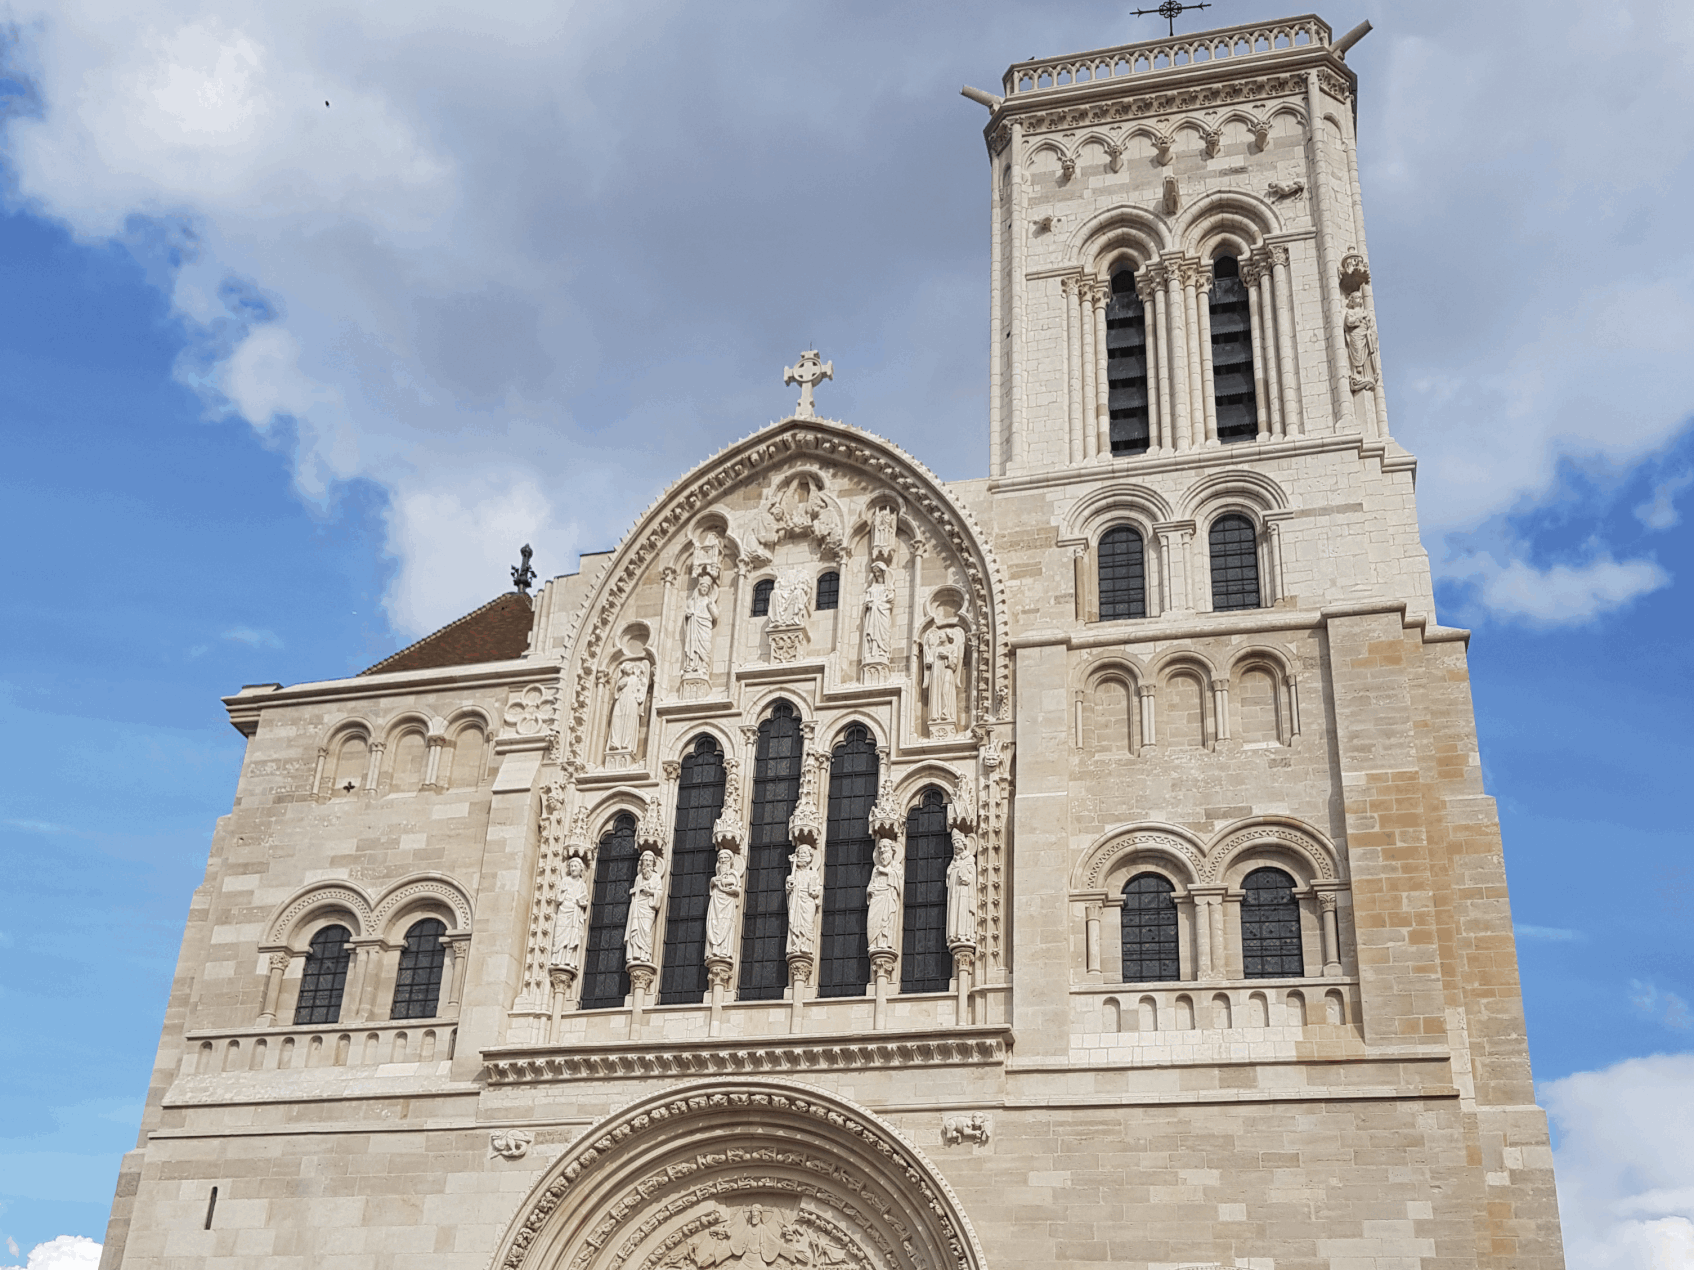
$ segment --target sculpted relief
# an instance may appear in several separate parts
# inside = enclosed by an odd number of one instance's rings
[[[732,1211],[717,1210],[718,1219],[694,1236],[677,1252],[659,1264],[665,1270],[700,1270],[720,1266],[769,1267],[833,1266],[864,1266],[868,1261],[859,1249],[840,1246],[817,1228],[822,1222],[804,1220],[813,1215],[757,1204]]]

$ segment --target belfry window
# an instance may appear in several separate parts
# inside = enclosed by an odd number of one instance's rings
[[[316,932],[309,943],[293,1020],[296,1025],[335,1023],[339,1021],[343,995],[351,959],[350,931],[343,925],[329,925]]]
[[[1146,601],[1143,539],[1139,531],[1130,526],[1117,526],[1107,531],[1100,539],[1098,551],[1099,619],[1105,621],[1146,617]]]
[[[1221,256],[1215,259],[1209,309],[1215,407],[1219,442],[1229,443],[1254,439],[1259,431],[1255,391],[1250,310],[1247,289],[1240,276],[1238,262],[1234,256]]]
[[[583,987],[580,1009],[620,1008],[629,992],[623,941],[632,885],[637,871],[637,853],[635,848],[636,818],[628,812],[619,814],[598,845],[588,935],[583,967]]]
[[[1135,289],[1133,270],[1124,267],[1111,276],[1111,295],[1105,311],[1110,445],[1112,455],[1140,454],[1148,450],[1150,442],[1146,328],[1144,306]]]
[[[1244,880],[1241,910],[1241,933],[1244,976],[1248,978],[1283,978],[1304,976],[1299,910],[1292,878],[1278,869],[1262,868],[1250,872]]]
[[[446,954],[442,939],[446,932],[445,924],[436,918],[425,918],[413,924],[407,931],[400,957],[390,1015],[391,1019],[433,1018],[437,1015]]]
[[[903,909],[901,993],[946,992],[952,977],[952,959],[946,944],[946,873],[952,858],[946,801],[940,789],[927,788],[920,803],[909,811],[906,822]]]
[[[768,616],[771,597],[774,589],[774,579],[763,579],[755,584],[752,594],[751,617]]]
[[[659,1004],[698,1004],[703,1001],[707,984],[704,962],[706,920],[710,883],[716,867],[712,828],[723,807],[725,774],[721,749],[713,738],[702,735],[682,761],[678,787]]]
[[[871,978],[867,937],[867,887],[870,882],[875,844],[869,829],[869,814],[878,794],[879,760],[874,740],[863,725],[849,726],[832,753],[825,846],[822,927],[818,981],[820,998],[863,995]]]
[[[815,610],[820,611],[837,609],[839,605],[840,576],[838,571],[830,571],[821,575],[817,582]]]
[[[1121,921],[1122,941],[1122,981],[1128,983],[1170,981],[1179,979],[1178,927],[1173,884],[1161,875],[1146,873],[1132,878],[1124,887]]]
[[[786,990],[786,954],[787,914],[785,884],[788,876],[790,850],[789,823],[798,795],[803,753],[801,722],[790,703],[779,700],[760,724],[756,749],[749,833],[738,994],[741,1000],[779,1000]]]
[[[1259,580],[1256,533],[1251,522],[1244,516],[1233,514],[1220,517],[1212,524],[1209,535],[1212,599],[1213,611],[1223,611],[1258,608],[1261,602]]]

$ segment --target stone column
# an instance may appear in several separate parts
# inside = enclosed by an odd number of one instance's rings
[[[1109,393],[1109,356],[1105,310],[1109,299],[1109,284],[1096,281],[1090,298],[1094,333],[1095,371],[1094,431],[1097,436],[1097,455],[1109,458],[1111,454]]]
[[[1198,327],[1201,384],[1200,392],[1204,425],[1204,443],[1210,447],[1219,444],[1213,357],[1213,346],[1210,319],[1210,301],[1214,280],[1211,271],[1202,268],[1198,272],[1195,291],[1195,304]]]
[[[890,950],[875,950],[870,953],[874,996],[873,1017],[873,1030],[884,1030],[888,1022],[887,1002],[893,986],[898,964],[896,954]]]
[[[313,797],[321,799],[324,795],[323,786],[323,776],[328,754],[327,746],[318,746],[316,754],[316,763],[313,780],[312,789]]]
[[[1142,749],[1156,746],[1156,731],[1155,686],[1151,684],[1140,684],[1137,689],[1140,706],[1141,738]]]
[[[370,743],[365,781],[362,793],[373,797],[377,791],[377,783],[380,775],[382,755],[385,747],[384,741],[373,738]]]
[[[1077,395],[1075,415],[1077,432],[1073,440],[1073,453],[1080,449],[1079,457],[1084,460],[1095,458],[1097,451],[1097,438],[1093,425],[1093,404],[1096,367],[1093,339],[1092,305],[1088,296],[1093,285],[1088,278],[1077,278],[1074,290],[1074,302],[1071,313],[1072,326],[1077,332],[1077,365],[1073,378],[1077,385]]]
[[[1290,675],[1287,680],[1287,697],[1290,732],[1291,737],[1299,735],[1300,731],[1300,716],[1297,678]]]
[[[790,1033],[797,1035],[803,1032],[803,1009],[815,967],[814,954],[807,952],[795,952],[787,955],[789,978],[789,990],[791,1005]]]
[[[425,773],[422,788],[431,790],[439,788],[439,774],[441,754],[447,738],[443,734],[433,733],[425,737],[428,750]]]
[[[1339,977],[1342,973],[1338,924],[1338,898],[1333,890],[1325,890],[1318,893],[1322,939],[1323,973],[1324,977]]]
[[[1157,334],[1157,311],[1156,304],[1158,289],[1146,278],[1150,265],[1136,272],[1135,279],[1136,292],[1143,304],[1143,325],[1145,340],[1144,357],[1148,398],[1149,453],[1156,453],[1160,451],[1161,413],[1164,398],[1160,392],[1157,362],[1160,346]]]
[[[744,584],[747,571],[745,563],[738,558],[734,567],[733,582],[729,588],[731,609],[729,628],[728,660],[729,683],[733,685],[735,668],[741,655],[739,642],[741,629],[747,617],[745,609],[751,602]]]
[[[661,571],[662,586],[659,628],[650,644],[655,656],[655,662],[650,692],[656,699],[662,676],[664,682],[669,683],[669,667],[672,647],[681,648],[682,634],[679,624],[673,629],[675,618],[675,595],[678,572],[673,566],[665,566]]]
[[[639,1033],[644,1011],[650,1007],[657,973],[657,967],[651,962],[628,962],[626,968],[630,979],[631,993],[630,1038],[634,1039]]]
[[[1024,355],[1025,274],[1027,253],[1024,244],[1028,228],[1026,212],[1027,200],[1024,175],[1020,162],[1023,144],[1023,124],[1014,119],[1011,124],[1012,138],[1004,156],[1011,167],[1011,207],[1009,241],[1010,266],[1007,284],[1010,288],[1010,310],[1011,378],[1008,468],[1019,466],[1026,457],[1024,393],[1027,377]]]
[[[1279,377],[1281,383],[1283,424],[1285,435],[1304,435],[1303,406],[1301,396],[1289,273],[1289,253],[1286,247],[1278,245],[1267,249],[1272,269],[1272,289],[1276,311],[1276,338],[1280,368]]]
[[[1086,905],[1085,928],[1086,933],[1085,964],[1086,971],[1091,981],[1100,981],[1102,975],[1101,936],[1101,906],[1097,902]]]
[[[1080,324],[1080,291],[1083,278],[1079,276],[1063,278],[1061,286],[1066,316],[1069,408],[1068,415],[1070,461],[1074,464],[1085,459],[1085,419],[1083,373],[1084,363]]]
[[[577,977],[576,970],[555,967],[549,970],[549,979],[551,992],[550,1015],[548,1030],[548,1044],[559,1044],[562,1039],[562,1018],[567,1008]]]
[[[708,956],[705,961],[708,977],[710,1000],[710,1012],[709,1035],[714,1038],[720,1035],[723,1006],[729,992],[729,986],[733,980],[734,964],[732,958]]]
[[[1193,892],[1195,965],[1197,980],[1203,982],[1213,981],[1216,977],[1213,972],[1211,928],[1211,898],[1209,894]]]
[[[1197,260],[1185,259],[1180,270],[1183,289],[1184,333],[1188,353],[1186,358],[1190,407],[1189,418],[1190,448],[1197,448],[1204,443],[1204,406],[1202,364],[1202,351],[1199,334],[1198,304],[1199,294],[1198,282],[1200,271]]]
[[[258,1021],[259,1026],[269,1027],[275,1025],[278,1006],[283,980],[292,955],[286,951],[269,953],[267,979],[262,1008]]]
[[[1319,259],[1321,297],[1325,329],[1325,346],[1332,410],[1338,432],[1355,427],[1339,295],[1339,261],[1329,205],[1332,188],[1323,130],[1324,114],[1318,72],[1314,69],[1306,73],[1307,140],[1311,164],[1308,198],[1315,225]],[[1284,278],[1277,278],[1279,290],[1283,290]]]
[[[954,978],[956,994],[956,1025],[961,1027],[970,1025],[970,1000],[974,982],[976,948],[974,944],[958,944],[950,946],[954,957]]]
[[[1156,378],[1158,390],[1158,412],[1155,418],[1150,452],[1174,453],[1175,413],[1172,391],[1172,366],[1169,307],[1167,285],[1169,269],[1160,263],[1147,265],[1138,275],[1138,287],[1142,273],[1146,275],[1148,292],[1143,297],[1149,308],[1147,326],[1154,355],[1149,366],[1149,378]],[[1156,376],[1152,373],[1156,363]]]
[[[1182,261],[1177,260],[1166,269],[1166,303],[1169,313],[1162,325],[1168,327],[1170,335],[1167,360],[1172,391],[1175,450],[1188,451],[1192,443],[1189,384],[1189,350],[1186,336],[1187,316],[1184,300]]]
[[[1215,729],[1215,739],[1220,741],[1231,739],[1230,727],[1229,692],[1229,683],[1226,678],[1214,680],[1212,686],[1214,701]]]
[[[1268,296],[1269,292],[1268,271],[1260,264],[1259,253],[1255,252],[1240,263],[1243,282],[1247,289],[1254,376],[1255,396],[1258,407],[1258,440],[1263,441],[1274,435],[1282,435],[1281,414],[1274,363],[1269,357],[1269,352],[1274,346],[1274,332]]]
[[[449,989],[447,1003],[438,1013],[443,1017],[455,1014],[462,999],[468,964],[468,949],[471,936],[467,933],[451,933],[441,937],[441,941],[448,951],[451,963],[449,974]]]

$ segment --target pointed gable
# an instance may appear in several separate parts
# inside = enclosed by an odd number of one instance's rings
[[[530,596],[510,591],[365,670],[362,674],[398,672],[490,662],[521,657],[527,652],[533,617]]]

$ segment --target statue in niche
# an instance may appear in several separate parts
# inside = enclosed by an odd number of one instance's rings
[[[868,664],[886,664],[890,656],[892,628],[893,600],[892,590],[887,581],[887,566],[879,561],[871,565],[871,580],[867,587],[864,603],[864,642],[863,661]]]
[[[871,560],[889,563],[894,560],[897,528],[897,514],[890,506],[882,505],[875,508],[871,514]]]
[[[811,571],[803,567],[793,567],[779,571],[770,599],[767,623],[773,627],[789,627],[801,625],[809,618],[812,595]]]
[[[694,590],[690,595],[684,612],[684,645],[683,674],[689,677],[705,678],[710,674],[712,659],[712,637],[718,615],[715,583],[709,575],[703,572],[697,576]]]
[[[1362,290],[1355,290],[1347,298],[1344,319],[1344,334],[1350,366],[1351,389],[1355,392],[1375,388],[1380,375],[1376,334],[1373,322],[1365,306],[1365,298]]]
[[[821,875],[814,863],[812,848],[801,846],[795,850],[790,874],[785,883],[788,909],[788,929],[786,951],[789,955],[813,953],[814,947],[814,926],[823,887]]]
[[[715,582],[721,575],[721,539],[716,531],[708,529],[701,534],[695,552],[693,571],[696,575],[703,574],[709,575]]]
[[[738,933],[736,913],[741,891],[740,879],[736,867],[734,854],[727,850],[720,850],[717,855],[716,872],[710,883],[706,927],[706,956],[716,958],[732,958],[733,942]]]
[[[639,730],[650,681],[650,669],[645,659],[635,659],[624,663],[618,670],[606,750],[608,766],[628,766],[632,764],[639,739]]]
[[[975,946],[977,935],[977,869],[976,844],[973,836],[955,829],[951,834],[954,854],[946,874],[947,897],[946,934],[949,946]]]
[[[869,951],[893,951],[900,914],[900,897],[901,881],[896,865],[896,853],[892,842],[884,838],[877,846],[872,874],[867,889],[867,938]]]
[[[663,880],[656,853],[649,850],[641,853],[637,878],[632,886],[625,930],[625,950],[626,964],[653,964],[653,936],[663,893]]]
[[[567,860],[565,876],[560,883],[555,922],[554,940],[550,964],[555,969],[580,971],[582,962],[582,944],[589,906],[589,888],[585,877],[586,869],[584,859],[574,855]]]
[[[954,735],[958,723],[958,684],[965,651],[965,635],[958,626],[949,624],[932,627],[923,637],[923,662],[929,730],[930,736],[943,737]]]

